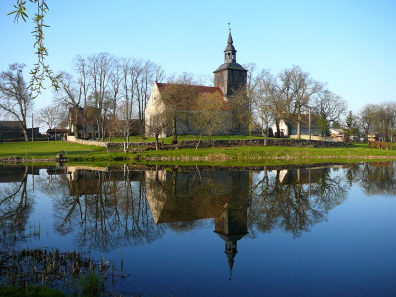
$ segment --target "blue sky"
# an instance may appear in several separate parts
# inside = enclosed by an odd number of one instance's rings
[[[72,72],[72,59],[77,55],[87,55],[105,52],[121,57],[132,57],[145,59],[161,65],[167,74],[189,72],[198,75],[210,75],[223,61],[223,51],[226,45],[228,30],[227,22],[231,23],[233,37],[239,63],[256,63],[259,70],[265,68],[276,74],[281,70],[296,65],[309,72],[314,79],[325,82],[330,90],[344,98],[353,112],[359,111],[365,104],[396,100],[396,0],[359,1],[351,0],[289,0],[267,1],[263,0],[227,1],[220,0],[182,1],[150,1],[118,0],[112,1],[90,0],[78,1],[74,0],[64,1],[47,0],[50,10],[47,16],[46,44],[49,51],[47,61],[55,72],[62,70]],[[30,33],[33,29],[32,22],[14,24],[13,17],[5,15],[11,11],[16,0],[3,0],[0,6],[0,25],[2,33],[0,52],[0,70],[5,70],[11,62],[25,63],[30,69],[36,60],[33,47],[34,39]],[[36,99],[36,108],[50,104],[52,97],[51,90]],[[34,15],[34,7],[28,2],[29,14]]]

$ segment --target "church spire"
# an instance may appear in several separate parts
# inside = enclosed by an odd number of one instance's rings
[[[233,45],[233,41],[231,32],[231,28],[229,28],[229,33],[227,43],[227,45],[224,51],[225,55],[225,58],[224,63],[236,63],[236,51],[234,46]]]

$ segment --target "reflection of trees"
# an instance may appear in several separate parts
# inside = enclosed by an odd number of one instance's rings
[[[311,184],[311,195],[314,195],[313,203],[316,204],[318,209],[323,209],[328,211],[343,203],[347,199],[350,186],[342,177],[338,175],[332,177],[330,168],[324,168],[316,174],[317,182]]]
[[[55,229],[63,235],[77,230],[75,239],[79,246],[87,246],[91,248],[106,251],[121,245],[134,245],[150,242],[161,236],[163,232],[160,228],[156,227],[150,215],[150,211],[144,195],[144,189],[141,182],[142,174],[137,172],[130,172],[126,168],[125,172],[116,172],[85,170],[76,170],[69,184],[70,193],[54,201],[55,214]]]
[[[0,197],[0,239],[3,244],[10,244],[17,238],[21,237],[24,233],[29,216],[33,208],[33,204],[32,195],[28,195],[29,193],[27,182],[29,167],[17,167],[15,168],[11,167],[4,170],[8,176],[7,183],[1,184]]]
[[[361,177],[359,183],[366,195],[383,195],[396,196],[396,163],[392,162],[371,162],[359,165],[360,173],[359,171]]]
[[[309,231],[312,226],[325,220],[328,211],[343,202],[347,197],[347,186],[340,177],[331,177],[329,168],[311,169],[276,170],[270,173],[266,167],[260,174],[254,174],[251,189],[252,202],[249,212],[249,219],[252,226],[256,226],[259,231],[268,232],[275,228],[279,228],[287,232],[291,232],[294,236],[299,237],[303,231]]]

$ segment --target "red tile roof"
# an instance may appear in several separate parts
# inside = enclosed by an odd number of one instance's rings
[[[178,109],[189,110],[197,110],[199,105],[197,101],[199,99],[199,95],[204,93],[208,93],[213,94],[217,92],[223,96],[222,90],[218,87],[214,87],[194,85],[175,84],[165,83],[156,83],[160,92],[160,93],[169,88],[177,86],[183,86],[187,88],[191,88],[192,92],[195,93],[193,97],[187,98],[183,98],[178,105]],[[215,106],[219,106],[221,111],[231,111],[231,108],[227,101],[226,102],[223,98],[217,97],[219,101]],[[164,103],[169,103],[168,101]]]
[[[198,94],[203,93],[212,93],[219,92],[222,94],[223,94],[220,88],[218,87],[201,86],[197,85],[185,85],[179,84],[161,83],[157,83],[157,85],[160,90],[160,91],[168,87],[173,86],[179,85],[193,88]]]

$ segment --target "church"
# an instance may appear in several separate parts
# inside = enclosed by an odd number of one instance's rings
[[[146,136],[152,136],[160,130],[159,137],[166,137],[172,135],[172,125],[164,119],[169,117],[170,112],[178,115],[178,120],[174,122],[178,135],[205,135],[207,131],[203,127],[199,125],[199,121],[193,121],[203,115],[202,105],[199,101],[207,95],[206,98],[211,98],[214,107],[210,111],[216,120],[221,121],[221,125],[215,125],[212,135],[248,135],[248,125],[245,120],[249,107],[246,100],[240,100],[241,96],[246,98],[247,70],[237,63],[236,56],[237,52],[233,44],[233,38],[230,30],[228,36],[227,45],[224,51],[224,63],[219,66],[214,72],[214,86],[193,86],[165,83],[154,82],[151,93],[145,112],[145,126]],[[191,89],[191,95],[187,95],[186,92],[179,92],[177,104],[167,98],[177,97],[177,91],[174,91],[173,97],[168,95],[171,90],[181,90],[183,87]]]

